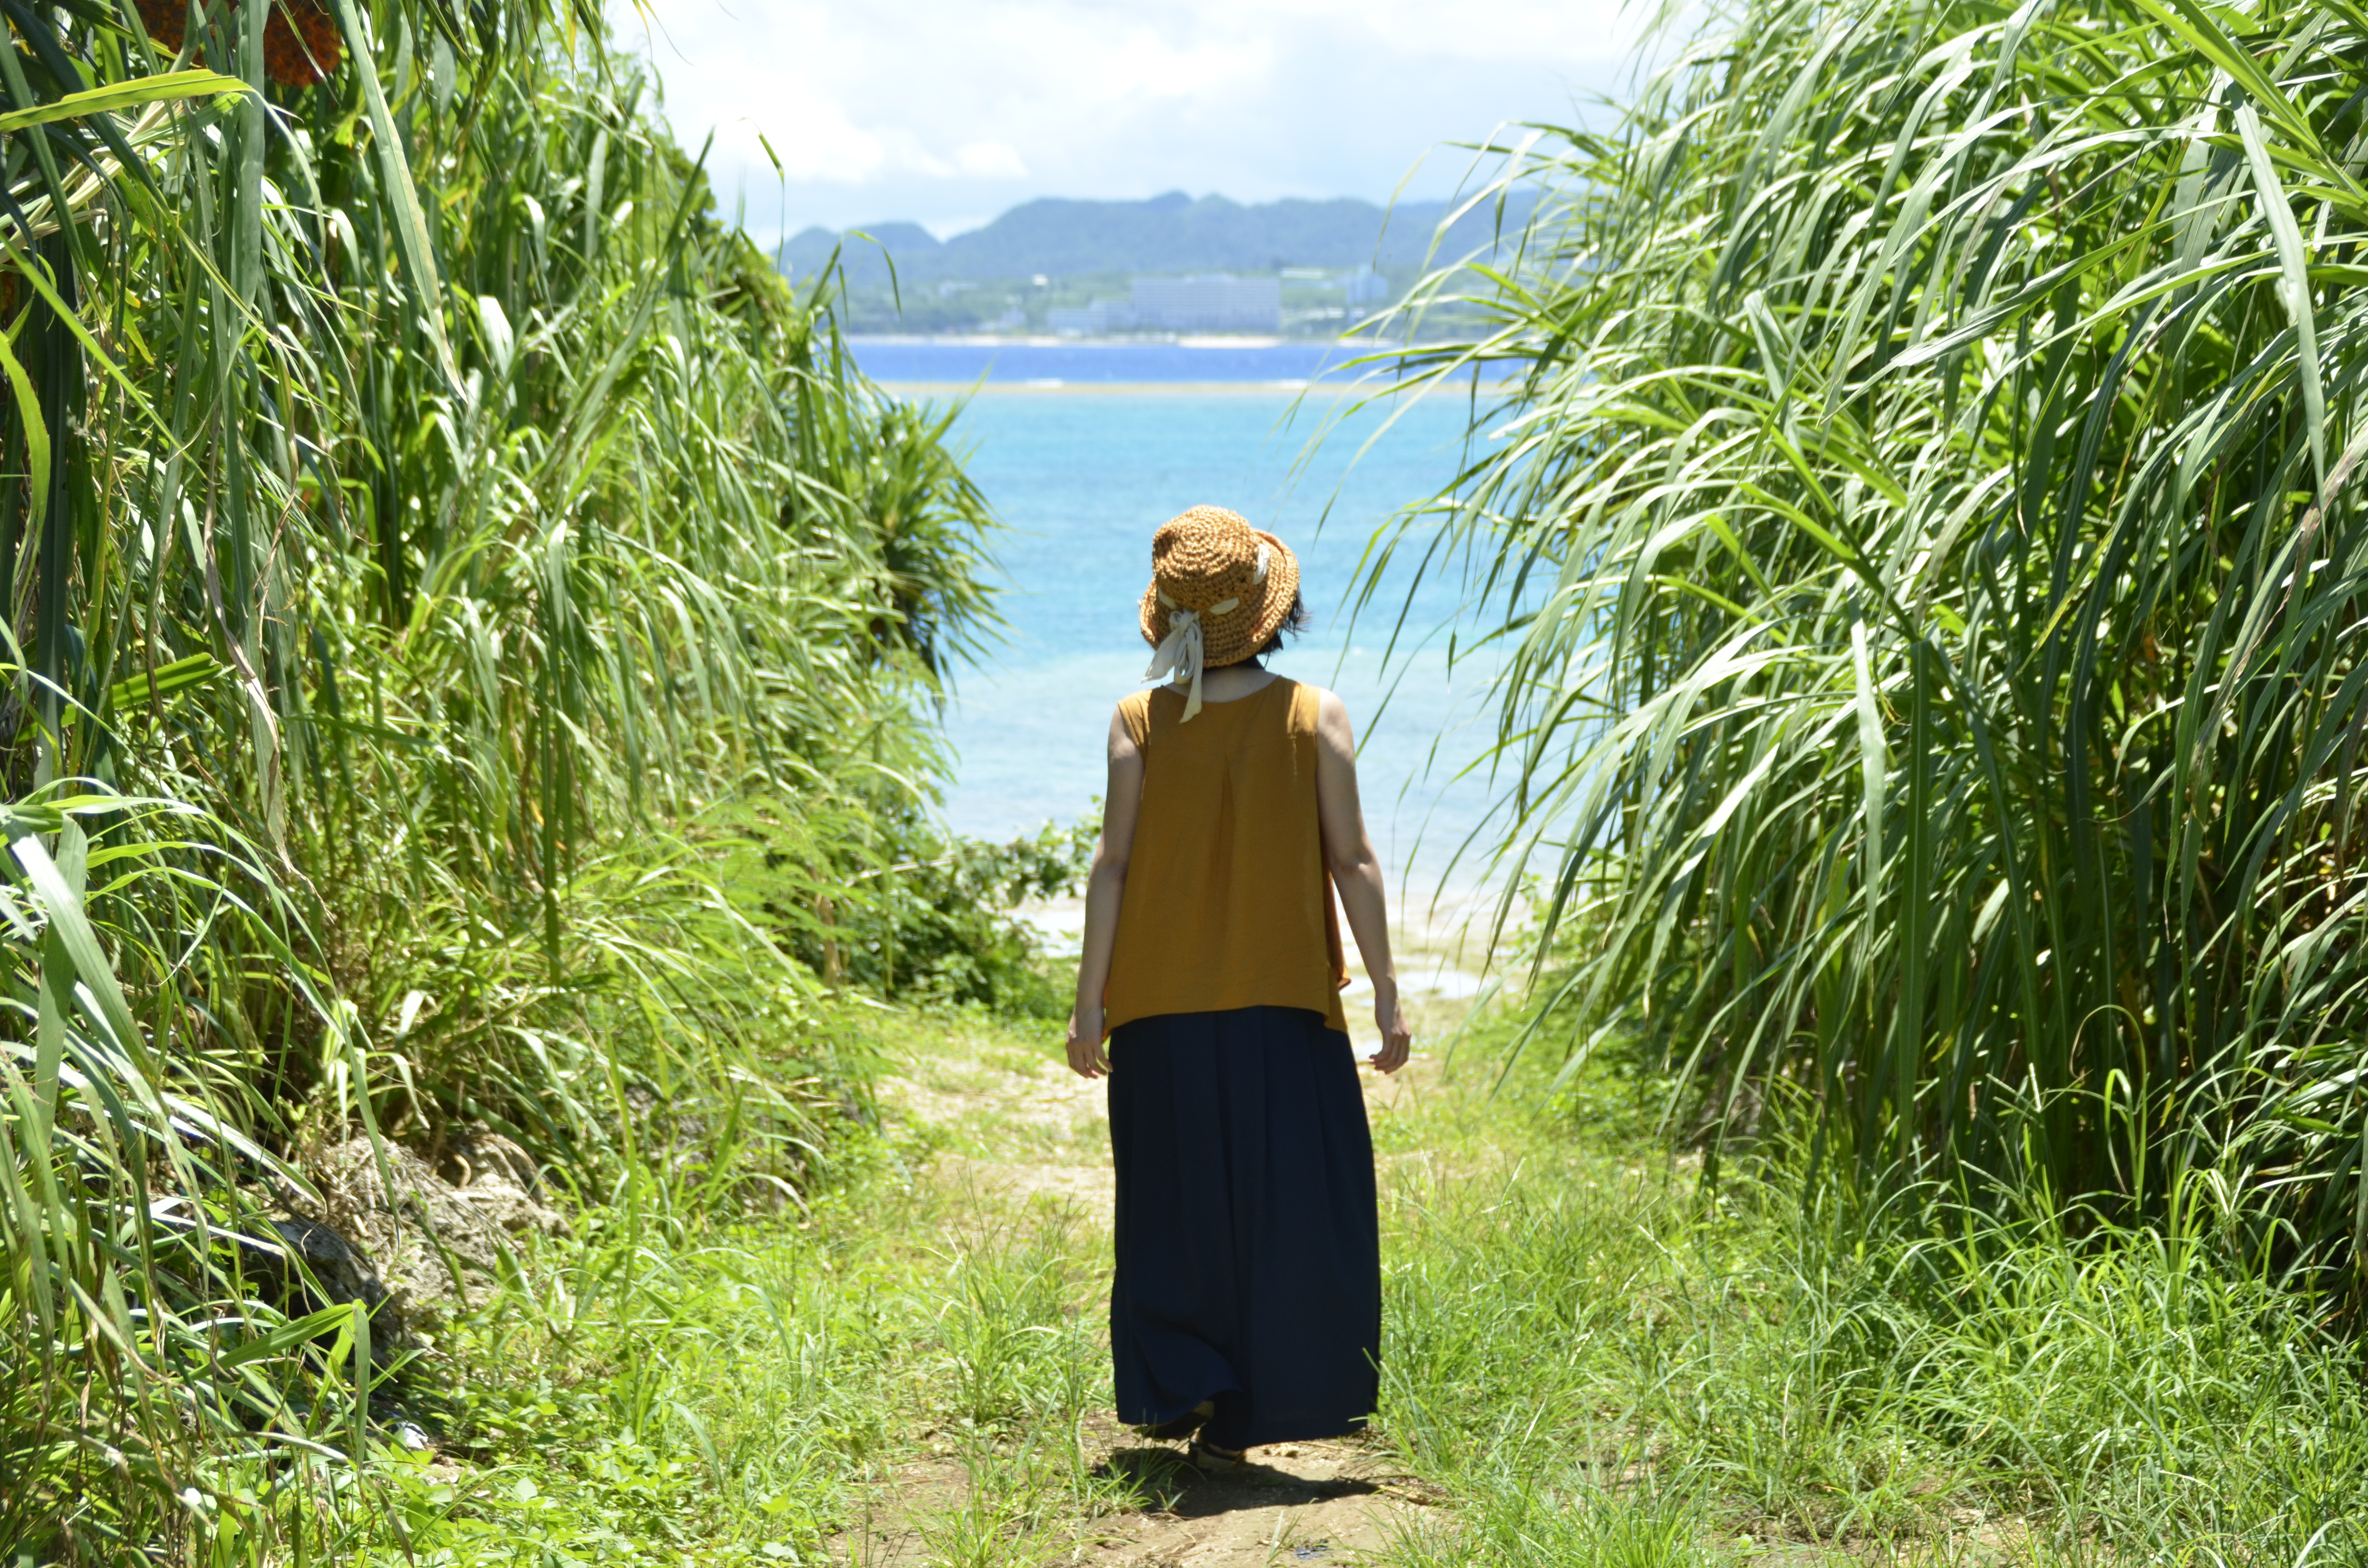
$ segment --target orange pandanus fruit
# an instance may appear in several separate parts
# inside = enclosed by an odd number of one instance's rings
[[[284,86],[308,86],[323,80],[343,61],[343,44],[338,24],[326,0],[263,0],[272,6],[266,22],[263,43],[267,75],[273,84]],[[190,0],[135,0],[143,23],[153,40],[163,49],[177,51],[185,41]],[[240,0],[229,0],[234,11]]]

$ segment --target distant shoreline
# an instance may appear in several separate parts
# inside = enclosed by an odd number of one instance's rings
[[[1050,395],[1089,393],[1099,395],[1246,395],[1294,396],[1308,391],[1349,391],[1351,383],[1325,383],[1320,386],[1305,381],[1087,381],[1042,378],[1030,380],[958,382],[940,381],[881,381],[875,383],[888,392],[905,396],[958,396],[982,393]]]
[[[1408,345],[1363,343],[1334,338],[1288,336],[1277,335],[1179,334],[1149,335],[956,334],[847,333],[843,339],[851,347],[879,346],[992,348],[1133,348],[1169,347],[1199,350],[1261,350],[1281,347],[1318,347],[1341,350],[1354,359],[1449,346],[1451,339]]]
[[[1048,334],[886,334],[849,333],[844,335],[849,345],[957,347],[1133,347],[1166,346],[1204,349],[1265,349],[1292,345],[1349,347],[1336,339],[1287,337],[1278,335],[1239,334],[1148,334],[1096,335]]]
[[[1161,338],[996,336],[967,335],[875,336],[851,335],[846,341],[857,366],[878,384],[920,395],[966,395],[972,392],[1055,393],[1080,392],[1141,395],[1156,393],[1312,395],[1319,401],[1356,401],[1410,389],[1398,358],[1340,344],[1305,342],[1240,334],[1173,335]],[[1452,380],[1458,393],[1468,392],[1474,380],[1469,371]],[[1483,390],[1496,386],[1508,367],[1492,366]]]
[[[1295,395],[1309,392],[1328,394],[1387,395],[1401,389],[1397,384],[1381,381],[1366,381],[1353,379],[1178,381],[1097,381],[1039,378],[1029,380],[961,381],[879,379],[874,384],[894,394],[941,396],[979,394],[1096,395]],[[1512,390],[1514,381],[1481,382],[1484,394]],[[1457,396],[1466,393],[1466,382],[1455,382]]]

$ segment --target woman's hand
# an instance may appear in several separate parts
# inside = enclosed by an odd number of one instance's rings
[[[1410,1053],[1411,1032],[1404,1018],[1394,983],[1375,984],[1374,1018],[1383,1044],[1372,1061],[1375,1068],[1384,1074],[1393,1074],[1406,1063]]]
[[[1066,1042],[1067,1060],[1072,1071],[1083,1078],[1093,1079],[1108,1075],[1110,1066],[1104,1042],[1104,1010],[1099,1006],[1079,1003],[1073,1011],[1069,1023]]]

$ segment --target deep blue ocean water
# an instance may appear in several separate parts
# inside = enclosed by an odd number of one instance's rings
[[[1403,581],[1353,619],[1347,605],[1366,545],[1398,509],[1449,484],[1462,451],[1468,404],[1453,396],[1403,403],[1385,429],[1383,410],[1360,414],[1310,448],[1336,398],[1321,389],[1304,395],[1258,384],[1293,379],[1308,344],[1229,351],[1226,360],[1184,359],[1175,345],[1000,347],[993,380],[967,403],[955,426],[974,478],[1010,530],[1000,540],[1008,641],[991,663],[958,672],[948,732],[960,763],[943,811],[955,831],[996,839],[1076,816],[1104,788],[1103,744],[1114,702],[1139,685],[1149,653],[1135,623],[1135,605],[1149,577],[1149,539],[1158,524],[1196,503],[1224,505],[1281,538],[1299,555],[1313,629],[1272,663],[1281,673],[1338,690],[1360,733],[1360,772],[1368,823],[1395,880],[1414,901],[1474,884],[1472,868],[1447,874],[1452,851],[1485,815],[1491,795],[1484,778],[1452,777],[1485,750],[1494,732],[1482,693],[1486,671],[1464,653],[1449,671],[1445,633],[1455,621],[1459,585],[1444,580],[1417,589],[1396,655],[1383,661],[1392,623],[1406,599]],[[945,385],[982,350],[963,345],[857,344],[860,363],[882,381]],[[1132,391],[997,390],[997,381],[1042,381],[1054,356],[1107,352],[1101,381],[1134,383]],[[1195,390],[1146,389],[1162,366],[1190,367]],[[1234,367],[1233,387],[1212,391],[1216,365]]]

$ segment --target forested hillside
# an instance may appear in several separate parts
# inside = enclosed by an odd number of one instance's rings
[[[869,242],[811,226],[785,242],[779,256],[784,272],[808,278],[837,254],[851,283],[885,284],[891,259],[899,279],[914,282],[1066,277],[1093,273],[1266,272],[1281,267],[1373,267],[1396,273],[1418,270],[1434,256],[1459,258],[1492,244],[1500,219],[1492,205],[1462,214],[1442,236],[1437,230],[1461,205],[1437,200],[1399,202],[1387,209],[1358,199],[1290,199],[1245,206],[1215,194],[1195,199],[1174,192],[1140,201],[1036,199],[1012,209],[985,226],[939,242],[916,223],[894,222],[860,226]],[[1527,193],[1516,193],[1508,216],[1516,227],[1527,214]]]

